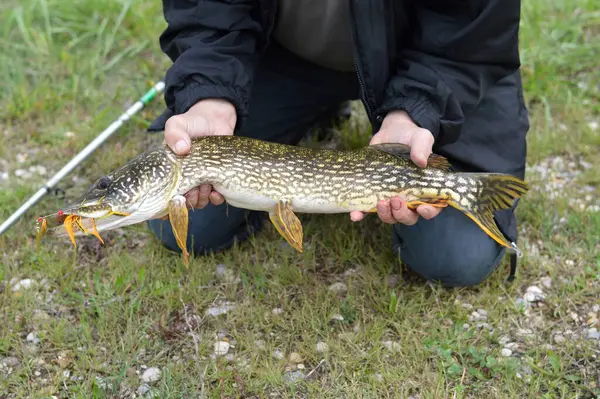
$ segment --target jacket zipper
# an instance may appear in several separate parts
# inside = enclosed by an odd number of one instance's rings
[[[363,81],[362,77],[359,63],[357,59],[356,55],[353,56],[354,60],[354,64],[359,84],[361,93],[361,97],[369,118],[371,121],[372,119],[372,111],[369,103],[366,97],[366,87]]]
[[[352,1],[350,1],[351,5],[350,9],[351,13],[351,20],[353,36],[353,61],[359,84],[361,93],[361,98],[370,121],[373,121],[373,116],[372,111],[370,105],[366,96],[366,86],[363,79],[362,74],[361,64],[358,58],[358,41],[356,27],[354,19],[354,8],[352,5]]]

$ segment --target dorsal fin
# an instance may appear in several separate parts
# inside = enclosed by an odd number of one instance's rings
[[[374,149],[382,151],[400,158],[404,158],[410,160],[410,147],[407,145],[399,143],[380,143],[368,146]],[[438,169],[446,171],[450,169],[451,165],[448,160],[444,157],[440,155],[432,153],[429,157],[427,163],[428,168]]]

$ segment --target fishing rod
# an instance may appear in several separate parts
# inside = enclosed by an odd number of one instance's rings
[[[141,110],[147,105],[160,93],[165,89],[165,82],[159,81],[117,119],[113,122],[69,162],[47,182],[0,226],[0,235],[7,231],[18,219],[50,191],[51,191],[56,184],[73,170],[101,145],[116,131],[133,116]]]

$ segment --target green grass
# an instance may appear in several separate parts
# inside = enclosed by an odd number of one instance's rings
[[[524,1],[521,38],[525,95],[530,109],[529,162],[532,166],[556,155],[568,160],[580,157],[593,166],[567,179],[558,199],[542,190],[550,182],[530,173],[534,190],[523,199],[519,213],[524,256],[515,283],[506,285],[507,264],[477,288],[449,290],[419,282],[391,282],[400,272],[391,252],[390,230],[374,218],[352,225],[347,215],[304,216],[306,251],[300,255],[290,249],[270,226],[254,238],[220,255],[194,259],[187,272],[180,257],[163,250],[143,225],[105,234],[106,246],[98,246],[93,239],[80,240],[77,252],[65,241],[46,240],[37,255],[32,220],[60,208],[64,201],[48,195],[0,240],[0,358],[16,357],[19,363],[10,369],[0,368],[0,398],[42,397],[96,398],[129,397],[138,388],[144,367],[160,367],[162,375],[146,396],[169,397],[328,397],[513,398],[517,397],[572,398],[600,395],[600,342],[585,338],[592,305],[600,303],[600,215],[574,207],[573,197],[584,197],[578,190],[587,184],[598,197],[600,132],[592,126],[600,117],[600,8],[591,0]],[[105,0],[100,1],[12,0],[0,4],[0,172],[9,172],[9,181],[0,181],[0,220],[5,220],[49,175],[18,179],[14,171],[41,164],[53,174],[164,74],[170,63],[158,47],[158,36],[164,27],[160,2]],[[162,137],[143,133],[146,126],[164,107],[161,98],[134,118],[60,185],[68,199],[75,198],[102,172],[116,167]],[[358,118],[340,130],[342,145],[357,145],[369,139],[364,118]],[[525,309],[516,302],[530,284],[542,287],[547,297],[542,306]],[[300,354],[308,379],[291,384],[284,380],[292,352]],[[229,339],[233,358],[211,357],[216,340]],[[208,308],[228,301],[237,305],[228,314],[215,317],[204,315]],[[475,308],[488,310],[487,326],[480,328],[468,318]],[[35,279],[40,286],[14,293],[10,280]],[[510,359],[501,355],[505,335],[518,345]],[[346,283],[347,291],[333,294],[327,287],[336,282]],[[41,343],[31,346],[25,337],[36,330]],[[538,279],[552,277],[552,288],[543,287]],[[216,273],[221,263],[229,270],[224,278]],[[330,350],[318,353],[316,343],[325,342]],[[564,344],[553,338],[558,331],[566,338]],[[283,360],[271,356],[276,349],[285,355]],[[385,347],[395,341],[393,352]]]

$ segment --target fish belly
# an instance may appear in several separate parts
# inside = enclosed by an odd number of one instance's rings
[[[214,189],[222,195],[228,204],[236,207],[250,210],[265,211],[270,211],[274,209],[280,198],[276,198],[253,191],[237,190],[218,185],[214,185]],[[352,207],[352,204],[341,205],[326,199],[317,197],[312,197],[304,195],[295,195],[290,200],[294,211],[298,213],[317,213],[326,214],[345,213],[354,210],[361,210],[364,206],[357,209]]]

